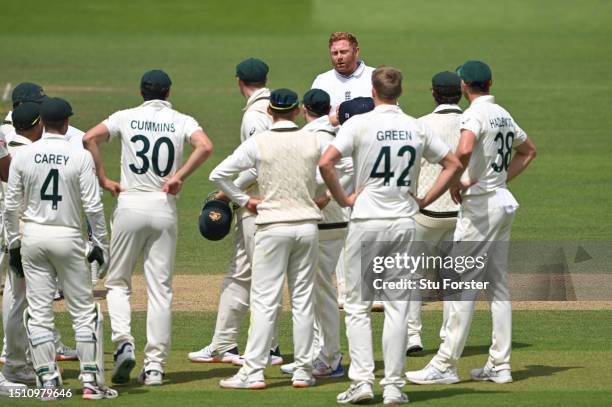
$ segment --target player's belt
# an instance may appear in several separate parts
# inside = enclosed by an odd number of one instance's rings
[[[334,223],[318,224],[318,229],[321,230],[328,230],[345,228],[348,226],[348,222],[341,222],[339,223]]]
[[[296,127],[294,128],[280,128],[270,129],[270,131],[279,132],[290,132],[297,131],[300,129]]]
[[[424,209],[420,209],[420,213],[426,216],[434,218],[453,218],[458,216],[458,211],[453,211],[441,212],[431,211]]]

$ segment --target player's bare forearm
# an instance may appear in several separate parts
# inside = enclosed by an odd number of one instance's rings
[[[212,153],[213,149],[213,144],[204,131],[198,130],[191,135],[191,144],[194,148],[188,159],[183,166],[179,169],[175,175],[175,177],[181,181],[183,181],[205,162]]]
[[[8,181],[10,162],[11,164],[11,157],[12,156],[8,155],[0,159],[0,178],[3,182],[7,182]]]
[[[532,139],[527,138],[527,140],[521,144],[516,147],[516,151],[514,156],[510,162],[508,169],[507,179],[506,182],[509,182],[517,176],[526,169],[531,162],[536,157],[537,153],[535,145],[531,140]]]
[[[440,162],[443,168],[432,187],[426,194],[423,199],[419,203],[421,208],[426,207],[440,197],[452,185],[458,182],[464,167],[463,166],[455,154],[449,152]]]
[[[88,131],[86,133],[83,137],[83,145],[91,154],[94,160],[96,173],[99,179],[102,180],[106,179],[106,176],[103,164],[100,146],[103,143],[107,142],[109,138],[108,130],[104,124],[102,122]]]
[[[349,206],[345,192],[340,183],[336,173],[335,166],[342,156],[337,149],[332,146],[330,146],[321,157],[319,163],[319,168],[321,175],[327,186],[330,192],[338,204],[342,207]]]

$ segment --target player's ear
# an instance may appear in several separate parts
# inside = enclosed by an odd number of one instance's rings
[[[360,48],[357,46],[354,47],[355,56],[358,58],[360,53]]]

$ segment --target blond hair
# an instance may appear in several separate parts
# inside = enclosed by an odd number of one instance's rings
[[[335,32],[330,35],[329,41],[329,45],[330,49],[332,45],[335,42],[339,41],[344,40],[348,41],[350,45],[357,49],[358,45],[358,41],[357,39],[352,33],[348,32]]]
[[[402,86],[401,84],[403,76],[400,70],[392,67],[380,66],[372,72],[372,84],[378,98],[388,100],[398,99],[402,92]]]

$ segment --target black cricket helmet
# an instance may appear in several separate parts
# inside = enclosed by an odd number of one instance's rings
[[[215,191],[208,195],[199,218],[199,229],[202,236],[207,239],[213,241],[217,241],[222,239],[229,234],[231,227],[233,214],[230,205],[226,202],[215,198],[217,191]]]

